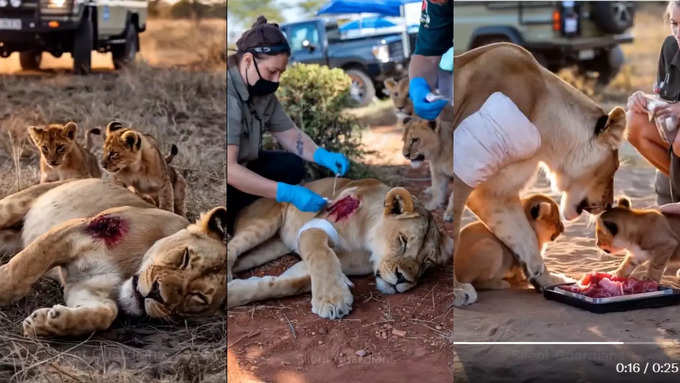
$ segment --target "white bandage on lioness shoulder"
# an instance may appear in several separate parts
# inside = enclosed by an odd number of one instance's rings
[[[489,96],[480,109],[461,122],[454,132],[454,174],[469,186],[473,188],[484,182],[500,169],[509,164],[531,157],[541,147],[541,136],[534,124],[523,114],[510,98],[499,92],[495,92]]]
[[[340,237],[337,231],[334,227],[329,221],[325,219],[315,218],[305,223],[298,231],[296,241],[296,249],[299,254],[299,242],[301,234],[305,231],[311,229],[319,229],[323,231],[327,234],[332,245],[337,245],[340,241]]]

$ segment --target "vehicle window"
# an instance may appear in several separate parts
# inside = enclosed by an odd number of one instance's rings
[[[304,50],[303,43],[307,39],[312,45],[319,46],[319,40],[318,31],[315,24],[301,24],[303,25],[294,26],[289,29],[288,34],[288,40],[290,45],[293,52]]]

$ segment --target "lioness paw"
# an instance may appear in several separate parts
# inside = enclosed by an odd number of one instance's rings
[[[56,336],[69,335],[64,332],[66,328],[68,309],[66,306],[56,305],[51,308],[42,308],[35,311],[23,321],[23,334],[27,337],[34,337],[56,335]]]
[[[477,301],[477,292],[471,284],[467,283],[460,283],[454,289],[454,299],[453,306],[460,307],[471,304]]]
[[[350,286],[353,286],[352,282],[342,273],[340,277],[321,282],[322,285],[312,291],[312,312],[323,318],[332,319],[339,319],[351,312],[353,300],[353,296],[350,290]]]

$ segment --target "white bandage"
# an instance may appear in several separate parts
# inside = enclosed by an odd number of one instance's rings
[[[340,237],[337,231],[334,227],[329,221],[325,219],[315,218],[305,223],[298,231],[296,241],[296,249],[299,254],[299,242],[301,234],[305,231],[311,229],[319,229],[323,231],[327,234],[332,245],[337,245],[340,241]]]
[[[500,169],[509,164],[531,157],[541,147],[541,136],[534,124],[523,114],[510,98],[499,92],[494,92],[485,102],[480,109],[463,120],[454,132],[454,174],[469,186],[474,188],[485,181]]]
[[[654,118],[654,121],[660,136],[666,143],[671,144],[673,141],[677,132],[678,122],[674,116],[669,116],[664,119],[660,117]],[[655,96],[645,95],[647,101],[646,108],[648,112],[649,121],[652,121],[656,109],[661,106],[668,105],[668,102]]]

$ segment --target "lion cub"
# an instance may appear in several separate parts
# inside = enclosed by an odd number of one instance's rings
[[[91,134],[100,134],[98,129],[90,129],[87,134],[87,143],[84,148],[75,140],[78,127],[75,122],[69,122],[63,125],[59,124],[50,124],[44,127],[30,126],[28,129],[31,139],[40,152],[40,168],[41,172],[40,183],[44,183],[72,178],[100,178],[101,174],[96,157],[89,150]]]
[[[186,183],[183,177],[168,163],[176,153],[176,149],[172,150],[171,155],[165,158],[161,155],[157,141],[151,136],[125,127],[119,121],[113,121],[106,126],[106,136],[102,152],[101,165],[108,173],[112,174],[114,181],[126,187],[133,187],[138,194],[150,196],[156,203],[159,208],[170,211],[183,216],[185,212],[185,193]]]
[[[399,120],[403,120],[405,117],[414,115],[413,103],[409,97],[409,80],[408,76],[397,81],[393,78],[388,78],[383,82],[388,93],[393,103],[395,109],[395,113]]]
[[[455,258],[455,272],[457,280],[464,283],[472,283],[477,289],[502,289],[510,287],[510,281],[524,281],[523,269],[516,259],[511,249],[504,245],[482,222],[478,221],[469,224],[460,231],[460,248]],[[536,233],[540,251],[546,243],[552,241],[565,230],[560,218],[558,205],[548,196],[541,194],[537,194],[522,199],[522,205],[530,224]]]
[[[405,118],[402,122],[404,129],[402,140],[403,145],[402,152],[403,156],[411,161],[411,166],[417,168],[421,166],[423,161],[428,160],[432,185],[424,191],[430,195],[431,199],[424,204],[428,210],[434,210],[443,205],[448,200],[447,206],[444,216],[445,221],[450,222],[453,218],[453,193],[447,193],[449,183],[453,178],[453,137],[452,106],[447,105],[442,111],[435,121],[428,121],[415,116]]]
[[[608,209],[597,218],[596,229],[597,246],[607,253],[620,254],[625,254],[624,260],[613,273],[617,276],[626,278],[630,276],[635,269],[645,261],[649,261],[649,267],[645,279],[659,282],[670,259],[680,260],[680,215],[663,213],[655,209],[632,209],[629,198],[621,197],[614,207]],[[680,279],[680,269],[676,275]]]

